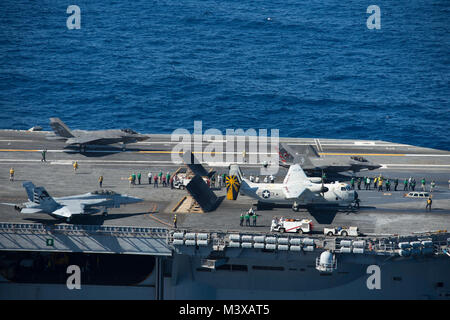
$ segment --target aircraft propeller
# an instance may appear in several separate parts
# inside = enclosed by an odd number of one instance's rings
[[[328,191],[329,190],[328,188],[324,186],[324,172],[322,168],[321,172],[322,170],[321,181],[321,192],[320,192],[322,196],[323,197],[324,197],[324,193]]]

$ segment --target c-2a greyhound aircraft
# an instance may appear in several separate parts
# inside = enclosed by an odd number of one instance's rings
[[[31,181],[27,181],[22,184],[27,193],[29,201],[22,204],[23,208],[14,204],[15,209],[19,211],[23,214],[44,213],[58,217],[64,217],[69,223],[72,216],[90,214],[96,211],[94,207],[103,208],[103,214],[107,215],[106,208],[117,208],[121,205],[135,203],[143,201],[142,199],[125,195],[118,194],[113,191],[105,190],[100,190],[84,194],[70,196],[57,198],[52,198],[43,187],[36,187]]]
[[[243,176],[239,166],[232,164],[230,168],[229,176],[234,175],[238,177],[240,184],[239,192],[255,199],[260,203],[273,204],[292,204],[293,211],[298,211],[300,207],[331,206],[335,207],[346,206],[350,206],[357,198],[356,192],[347,184],[338,182],[324,184],[320,178],[311,178],[307,177],[299,164],[291,165],[285,178],[283,183],[255,183],[251,181]]]

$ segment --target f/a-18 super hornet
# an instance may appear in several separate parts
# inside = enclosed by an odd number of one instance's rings
[[[107,145],[117,143],[122,143],[125,149],[125,144],[146,140],[150,137],[146,135],[140,134],[131,129],[122,129],[100,130],[91,131],[77,130],[71,131],[65,123],[58,118],[50,118],[50,125],[55,133],[56,137],[47,137],[50,139],[62,139],[66,141],[67,146],[74,146],[78,145],[80,148],[80,152],[85,151],[86,145]]]
[[[369,161],[363,157],[357,156],[346,158],[335,156],[320,157],[311,145],[299,146],[299,150],[295,151],[289,146],[287,144],[281,143],[279,149],[280,164],[283,166],[288,166],[294,164],[300,164],[303,170],[310,175],[320,175],[324,172],[329,173],[337,173],[349,171],[356,172],[364,170],[374,170],[380,168],[381,165]]]
[[[68,223],[74,215],[84,215],[96,212],[95,208],[103,208],[103,214],[107,215],[107,208],[118,208],[122,205],[137,203],[143,201],[142,199],[125,195],[118,194],[113,191],[105,190],[100,190],[84,194],[55,198],[50,196],[44,187],[36,187],[31,181],[27,181],[22,184],[27,193],[29,201],[22,204],[22,206],[6,203],[8,205],[14,205],[15,209],[24,214],[44,213],[61,218],[66,218]]]
[[[340,207],[344,206],[347,207],[353,204],[358,197],[356,193],[348,184],[339,182],[329,183],[317,183],[318,181],[311,178],[307,177],[299,164],[291,165],[283,182],[284,183],[255,183],[244,177],[240,169],[237,165],[233,164],[230,166],[229,177],[236,176],[240,183],[238,192],[258,200],[258,204],[262,203],[268,204],[281,205],[290,204],[294,211],[298,211],[300,207],[321,207],[325,206]]]

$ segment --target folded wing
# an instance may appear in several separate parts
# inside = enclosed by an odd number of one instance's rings
[[[284,184],[283,191],[285,195],[286,199],[295,199],[300,197],[305,191],[307,189],[305,183],[309,181],[307,177],[299,164],[294,164],[296,165],[291,165],[286,176],[284,180]]]

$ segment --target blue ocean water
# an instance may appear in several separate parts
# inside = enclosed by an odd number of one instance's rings
[[[94,129],[130,127],[145,133],[171,133],[176,127],[193,130],[194,120],[203,120],[203,129],[252,128],[280,129],[280,136],[366,139],[378,139],[450,150],[450,100],[449,79],[450,49],[449,24],[450,2],[446,0],[376,1],[308,1],[278,0],[264,1],[164,0],[96,1],[76,0],[72,2],[55,1],[3,0],[0,5],[0,128],[27,129],[35,124],[49,130],[48,117],[61,117],[73,129]],[[381,7],[381,30],[370,30],[366,27],[367,7],[373,3]],[[77,4],[81,10],[81,30],[68,30],[66,26],[68,4]]]

